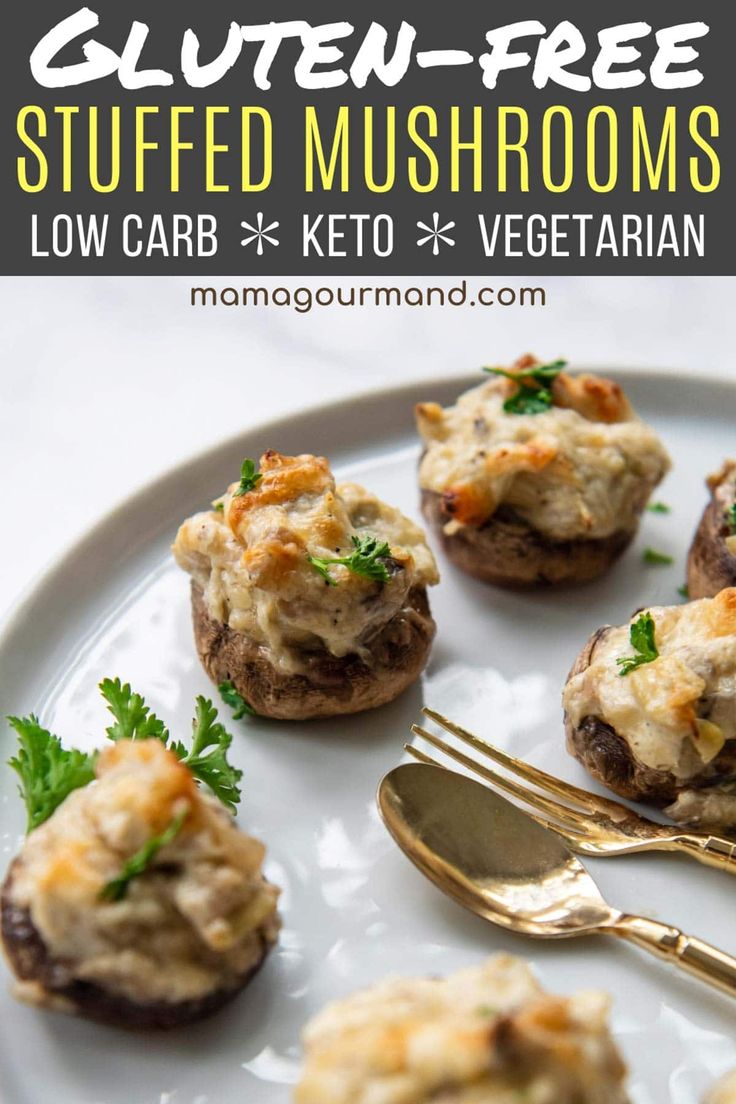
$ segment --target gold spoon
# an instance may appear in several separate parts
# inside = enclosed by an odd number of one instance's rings
[[[471,911],[498,925],[536,937],[558,938],[603,932],[621,937],[732,995],[736,997],[736,959],[700,940],[682,933],[679,929],[645,918],[626,914],[608,905],[582,863],[568,849],[560,837],[542,826],[511,802],[474,780],[442,767],[414,763],[401,765],[389,772],[380,783],[377,797],[379,808],[388,830],[413,863],[443,891]]]

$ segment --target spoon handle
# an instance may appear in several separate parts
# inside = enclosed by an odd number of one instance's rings
[[[695,937],[689,936],[678,929],[646,918],[623,914],[609,930],[660,958],[674,964],[731,996],[736,998],[736,958]]]

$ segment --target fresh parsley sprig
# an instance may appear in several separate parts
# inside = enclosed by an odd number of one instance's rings
[[[551,362],[534,366],[528,369],[516,371],[495,367],[484,367],[483,371],[509,379],[517,384],[517,389],[503,404],[504,411],[508,413],[520,414],[536,414],[544,412],[551,408],[553,401],[551,385],[568,363],[564,360],[556,360]]]
[[[223,700],[233,711],[232,715],[234,720],[239,720],[246,716],[257,716],[256,712],[253,708],[236,689],[232,681],[227,680],[219,684],[218,689]]]
[[[156,738],[167,744],[169,739],[169,733],[163,722],[155,714],[151,713],[142,696],[132,691],[129,683],[123,684],[119,678],[112,679],[106,678],[98,686],[116,723],[106,729],[107,737],[114,741],[122,739],[138,740],[152,738]]]
[[[171,749],[189,769],[195,777],[205,784],[233,814],[241,798],[241,791],[237,784],[242,778],[242,771],[232,766],[227,759],[227,752],[232,742],[232,736],[217,719],[218,713],[212,702],[200,695],[196,700],[196,709],[193,724],[192,745],[189,750],[181,741],[170,745]]]
[[[201,696],[197,697],[191,749],[181,742],[170,743],[169,731],[158,717],[150,711],[141,695],[134,693],[129,685],[117,678],[103,680],[99,687],[116,722],[106,729],[107,737],[114,742],[122,739],[139,740],[156,738],[169,747],[199,781],[203,782],[233,814],[241,798],[239,784],[243,773],[228,762],[227,753],[233,738],[217,719],[217,711],[212,702]],[[17,734],[19,743],[17,754],[8,760],[8,764],[20,777],[19,791],[25,803],[28,816],[27,831],[31,831],[46,821],[73,790],[85,786],[94,779],[97,754],[64,748],[60,739],[42,726],[35,714],[24,717],[9,716],[8,721]]]
[[[661,501],[655,501],[650,503],[646,506],[646,510],[651,513],[667,515],[671,513],[671,507],[667,504]]]
[[[250,492],[255,488],[262,478],[262,473],[257,471],[256,463],[251,458],[247,458],[242,461],[240,482],[237,488],[234,492],[234,497],[238,497]]]
[[[47,820],[72,791],[88,784],[94,777],[95,756],[75,749],[64,749],[59,738],[41,726],[37,717],[33,714],[26,717],[9,716],[8,721],[18,735],[19,743],[17,754],[7,761],[20,778],[19,791],[25,803],[28,815],[27,832],[31,831]]]
[[[337,583],[329,571],[330,565],[344,565],[353,573],[375,582],[386,583],[391,578],[383,561],[390,556],[390,547],[388,543],[379,541],[377,537],[367,534],[352,537],[353,552],[346,557],[324,558],[308,555],[309,562],[329,585],[336,587]]]
[[[630,642],[635,652],[634,656],[626,657],[619,657],[616,661],[620,668],[619,675],[623,677],[639,667],[658,658],[659,654],[655,640],[655,623],[650,613],[646,612],[641,614],[637,620],[630,626]]]
[[[130,882],[147,871],[160,850],[173,841],[181,829],[188,814],[188,809],[183,809],[170,823],[162,833],[150,837],[137,853],[124,863],[119,873],[112,879],[105,884],[99,895],[101,900],[112,902],[118,902],[126,896]]]
[[[122,684],[120,679],[104,679],[100,688],[117,723],[106,730],[110,740],[157,738],[167,745],[190,770],[195,777],[209,787],[232,813],[242,796],[237,784],[242,777],[242,771],[235,768],[227,761],[227,752],[233,738],[217,720],[218,713],[211,701],[201,696],[197,696],[191,749],[179,741],[169,743],[170,736],[162,721],[152,714],[141,696],[133,692],[129,684]]]
[[[736,534],[736,501],[729,508],[727,514],[727,518],[730,532],[732,535]]]
[[[162,740],[199,781],[203,782],[233,814],[242,797],[238,784],[243,773],[228,762],[227,753],[233,738],[217,719],[218,713],[212,702],[201,695],[197,697],[191,748],[179,741],[169,743],[169,732],[145,704],[141,696],[133,693],[129,685],[116,680],[104,680],[100,687],[118,724],[106,730],[110,739],[142,739],[154,737]],[[103,900],[116,902],[124,898],[131,880],[147,871],[160,850],[174,839],[182,827],[187,814],[184,809],[160,835],[151,837],[137,853],[124,864],[119,874],[105,885],[100,895]]]

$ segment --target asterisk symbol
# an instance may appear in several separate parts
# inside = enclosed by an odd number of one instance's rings
[[[432,217],[432,225],[430,226],[421,221],[417,221],[417,229],[425,231],[426,235],[417,239],[417,245],[422,246],[432,240],[432,252],[435,257],[439,254],[440,246],[440,241],[452,247],[455,245],[455,240],[447,235],[447,231],[452,230],[456,225],[453,220],[441,226],[438,212],[434,211]]]
[[[263,212],[257,212],[255,226],[246,221],[241,221],[241,227],[245,230],[250,232],[248,236],[241,240],[241,245],[246,246],[255,241],[257,242],[257,253],[259,256],[264,254],[264,240],[273,246],[279,246],[279,240],[271,236],[271,232],[279,227],[280,223],[278,221],[274,221],[264,227],[264,217]]]

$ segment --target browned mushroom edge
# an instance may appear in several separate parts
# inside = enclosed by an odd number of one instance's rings
[[[581,584],[596,579],[605,573],[630,544],[636,532],[620,530],[604,538],[591,539],[579,538],[562,541],[554,541],[532,526],[509,507],[501,506],[486,523],[480,526],[465,525],[450,535],[444,531],[448,519],[442,508],[442,497],[439,493],[422,489],[422,512],[440,541],[447,557],[465,572],[485,582],[508,587],[526,588],[543,586]]]
[[[194,634],[199,657],[210,678],[217,684],[229,681],[258,714],[266,717],[295,720],[349,714],[377,707],[393,700],[417,679],[426,664],[436,627],[430,612],[426,589],[422,587],[411,588],[404,607],[366,643],[371,658],[369,664],[355,654],[337,658],[324,649],[302,653],[304,673],[292,674],[279,671],[270,660],[267,651],[250,637],[211,617],[201,588],[193,581],[191,589]]]

